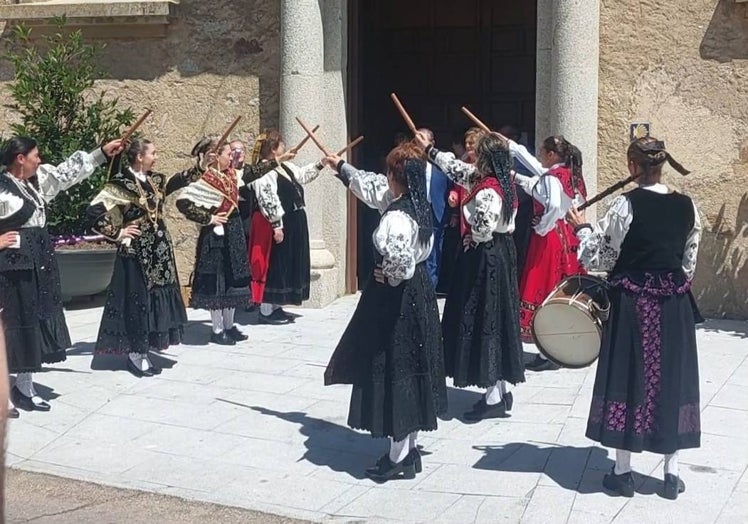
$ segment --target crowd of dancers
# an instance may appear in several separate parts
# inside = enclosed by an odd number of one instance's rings
[[[48,411],[50,406],[35,390],[33,376],[43,364],[62,361],[71,342],[63,313],[58,269],[46,222],[46,206],[57,194],[91,175],[99,165],[110,163],[111,177],[86,210],[91,229],[117,245],[117,256],[94,351],[126,355],[127,369],[139,378],[161,374],[149,354],[180,343],[187,320],[170,237],[164,219],[164,199],[178,190],[176,208],[200,227],[188,306],[211,311],[211,343],[233,345],[248,338],[234,323],[235,310],[257,303],[261,322],[279,324],[292,321],[282,305],[299,305],[310,296],[309,239],[303,187],[329,170],[362,202],[382,215],[371,239],[378,259],[356,309],[324,372],[325,384],[352,384],[348,426],[390,439],[390,449],[365,474],[378,483],[398,477],[412,478],[423,469],[417,443],[418,432],[436,430],[438,418],[447,411],[447,376],[460,388],[475,386],[486,391],[463,417],[466,423],[507,416],[516,400],[509,388],[525,381],[523,342],[533,342],[531,327],[534,313],[563,278],[591,271],[609,272],[610,320],[605,324],[586,436],[616,450],[615,467],[603,480],[605,488],[628,497],[634,494],[630,452],[649,451],[665,455],[664,496],[674,499],[686,488],[678,472],[678,450],[700,446],[699,389],[694,326],[701,319],[690,291],[700,236],[699,214],[690,198],[662,184],[664,163],[684,172],[659,141],[649,137],[634,141],[627,150],[628,172],[637,176],[637,188],[616,198],[598,225],[589,225],[577,207],[587,198],[580,150],[560,135],[543,140],[537,160],[508,128],[499,133],[469,129],[461,155],[439,150],[429,129],[420,129],[388,152],[385,174],[360,170],[333,153],[301,168],[293,163],[297,148],[288,149],[278,130],[260,135],[247,162],[244,143],[207,137],[193,147],[194,166],[170,177],[154,171],[157,149],[148,139],[115,140],[90,153],[78,152],[58,166],[42,165],[34,139],[11,137],[2,152],[0,182],[0,296],[10,372],[16,375],[7,414],[18,417],[18,409]],[[544,371],[558,366],[540,355],[526,368]],[[443,316],[438,315],[437,291],[447,294]]]

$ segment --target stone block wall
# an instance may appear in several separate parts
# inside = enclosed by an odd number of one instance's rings
[[[699,305],[706,316],[748,319],[748,4],[724,0],[617,0],[601,2],[599,122],[599,160],[598,189],[628,176],[625,157],[629,122],[651,121],[653,135],[664,140],[675,158],[694,172],[685,179],[671,169],[667,171],[667,183],[693,197],[700,209],[704,229],[694,289]]]
[[[172,173],[190,166],[189,153],[195,142],[206,134],[220,134],[237,115],[244,117],[234,135],[247,141],[250,149],[254,138],[262,128],[278,126],[280,47],[280,3],[276,1],[250,0],[181,0],[180,4],[172,5],[165,38],[140,38],[138,25],[132,25],[132,38],[105,39],[106,48],[101,56],[101,64],[109,76],[97,82],[97,87],[104,88],[138,113],[148,106],[155,112],[142,128],[143,134],[155,142],[159,156],[156,169],[165,173]],[[171,198],[168,219],[175,245],[181,282],[186,285],[192,270],[197,229],[177,212]],[[7,95],[4,89],[12,74],[8,63],[0,60],[0,90],[3,100]],[[0,131],[4,131],[15,115],[0,103]],[[0,22],[0,31],[5,30],[4,23]]]

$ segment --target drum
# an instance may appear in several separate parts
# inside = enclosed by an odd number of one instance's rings
[[[532,334],[539,351],[547,358],[560,366],[568,368],[582,368],[591,365],[599,356],[601,347],[603,322],[607,321],[610,305],[607,293],[607,282],[603,279],[588,275],[576,275],[562,280],[536,311],[532,321]]]

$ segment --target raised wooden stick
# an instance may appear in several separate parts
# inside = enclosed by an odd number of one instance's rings
[[[121,136],[121,141],[126,142],[131,136],[143,123],[152,113],[152,109],[147,109],[134,124]]]
[[[239,115],[235,119],[226,130],[220,138],[217,143],[214,149],[214,152],[218,152],[227,140],[231,133],[238,124],[242,117]]]
[[[641,174],[632,175],[610,186],[582,204],[578,208],[579,211],[583,210],[595,204],[616,191],[624,187],[631,182],[635,181]]]
[[[298,122],[318,148],[323,152],[325,156],[331,156],[329,152],[321,142],[317,138],[314,133],[300,118],[296,117],[297,122]]]
[[[360,143],[364,138],[364,136],[360,136],[354,140],[344,147],[344,148],[337,152],[337,156],[341,156],[352,149],[354,147]]]
[[[309,140],[310,136],[307,134],[297,145],[290,149],[291,152],[296,153],[305,145],[308,140]],[[314,133],[318,130],[320,126],[316,125],[312,130]]]
[[[417,131],[417,129],[412,119],[405,109],[395,93],[391,93],[390,97],[394,103],[411,132],[415,135]]]
[[[462,106],[461,109],[464,114],[480,128],[484,131],[488,133],[494,133],[504,140],[508,140],[506,137],[497,132],[492,131],[487,125],[478,118],[468,109],[464,106]]]

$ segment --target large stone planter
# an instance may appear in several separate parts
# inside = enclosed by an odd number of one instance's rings
[[[90,249],[59,249],[55,252],[59,267],[63,302],[67,302],[76,297],[82,297],[96,295],[106,290],[109,285],[112,275],[117,250],[113,249],[92,248]]]

